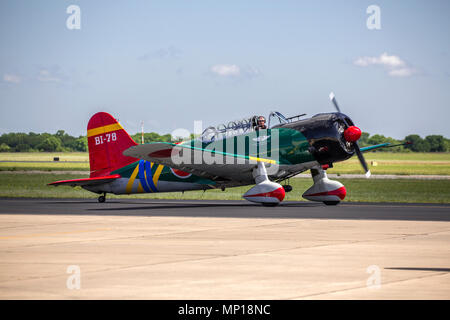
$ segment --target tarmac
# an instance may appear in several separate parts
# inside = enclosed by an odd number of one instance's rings
[[[275,208],[268,208],[242,201],[109,200],[101,205],[94,200],[72,199],[0,199],[0,299],[360,299],[450,299],[450,204],[342,203],[337,206],[326,206],[319,203],[303,202],[286,202]]]

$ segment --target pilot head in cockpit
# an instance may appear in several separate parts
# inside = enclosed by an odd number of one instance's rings
[[[266,122],[265,118],[263,116],[259,116],[257,120],[257,125],[255,129],[258,130],[263,129],[267,129]]]

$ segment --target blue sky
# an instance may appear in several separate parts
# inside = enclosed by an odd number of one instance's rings
[[[334,92],[342,110],[364,131],[402,138],[409,133],[450,135],[450,82],[449,1],[84,1],[14,1],[2,0],[0,7],[0,132],[55,132],[61,128],[74,135],[85,134],[87,122],[93,113],[105,110],[117,118],[130,133],[138,132],[142,120],[147,132],[169,133],[178,128],[193,130],[194,120],[202,120],[206,127],[256,114],[268,115],[271,110],[277,110],[288,116],[301,113],[314,114],[334,110],[327,96]],[[66,27],[67,7],[74,4],[81,8],[81,30],[70,30]],[[381,10],[381,30],[369,30],[366,25],[368,5],[378,5]]]

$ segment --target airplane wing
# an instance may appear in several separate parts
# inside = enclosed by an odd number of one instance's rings
[[[385,143],[376,145],[371,146],[363,147],[360,148],[361,152],[366,152],[374,150],[381,148],[386,147],[391,145],[391,143]]]
[[[75,179],[71,180],[63,180],[50,183],[48,185],[56,186],[63,185],[68,185],[73,187],[78,186],[88,186],[101,184],[105,183],[110,182],[121,177],[118,173],[114,175],[107,176],[92,178]]]
[[[162,142],[143,144],[131,147],[123,152],[124,155],[145,160],[164,165],[216,181],[224,181],[253,182],[252,172],[258,162],[264,162],[268,164],[278,164],[275,160],[237,154],[227,153],[212,149],[197,147],[186,144],[179,144]]]
[[[363,147],[360,148],[361,152],[366,152],[375,150],[380,148],[389,147],[393,147],[405,145],[411,144],[411,142],[407,142],[399,144],[384,143],[376,145],[371,146]]]

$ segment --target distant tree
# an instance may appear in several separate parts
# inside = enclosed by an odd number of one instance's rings
[[[88,149],[86,136],[75,137],[68,134],[63,130],[58,130],[55,134],[30,132],[28,133],[5,133],[0,136],[0,152],[15,152],[52,151],[73,151],[86,152]],[[450,140],[440,135],[430,135],[423,139],[418,134],[413,134],[406,136],[404,140],[400,141],[393,138],[378,134],[371,136],[368,132],[363,132],[358,142],[361,147],[385,143],[397,144],[408,141],[413,142],[410,145],[387,148],[376,150],[376,152],[401,152],[405,151],[412,152],[450,152]],[[180,139],[173,141],[170,134],[161,135],[154,132],[144,133],[144,143],[156,142],[178,142],[187,139]],[[137,133],[131,136],[137,143],[141,143],[141,133]],[[191,134],[189,139],[196,139],[195,135]]]
[[[358,144],[361,146],[366,146],[370,144],[368,142],[370,134],[367,132],[362,132],[360,139],[358,140]]]
[[[380,144],[388,142],[388,140],[384,135],[376,134],[372,136],[368,139],[368,144],[373,145]]]
[[[432,152],[443,152],[447,151],[446,141],[442,135],[430,135],[425,137],[425,142],[427,142],[429,146],[429,151]]]
[[[429,152],[430,150],[430,146],[428,142],[423,140],[420,136],[416,134],[412,134],[405,137],[405,141],[408,141],[412,143],[407,145],[404,147],[414,152]]]
[[[88,146],[87,139],[86,137],[80,137],[74,141],[72,149],[76,151],[84,152],[88,150]]]
[[[30,145],[22,143],[23,144],[19,144],[15,147],[15,151],[18,152],[26,152],[30,151],[31,148]]]
[[[58,130],[55,135],[60,138],[64,136],[65,135],[65,131],[63,130]]]
[[[11,148],[5,143],[1,143],[0,148],[0,152],[10,152],[11,150]]]
[[[170,142],[171,140],[171,136],[170,134],[162,135],[157,134],[159,133],[152,132],[150,133],[144,133],[144,143],[157,142]],[[131,136],[134,141],[139,144],[142,142],[142,135],[141,133],[137,133]]]
[[[49,152],[57,151],[61,151],[63,150],[61,142],[57,137],[53,136],[46,138],[39,146],[38,144],[38,149]]]
[[[391,137],[386,137],[383,135],[376,134],[374,135],[368,139],[368,144],[371,145],[381,144],[385,143],[389,143],[392,145],[396,145],[401,143],[400,141],[395,139]],[[405,150],[403,146],[396,146],[394,147],[384,148],[376,150],[375,152],[401,152]]]

